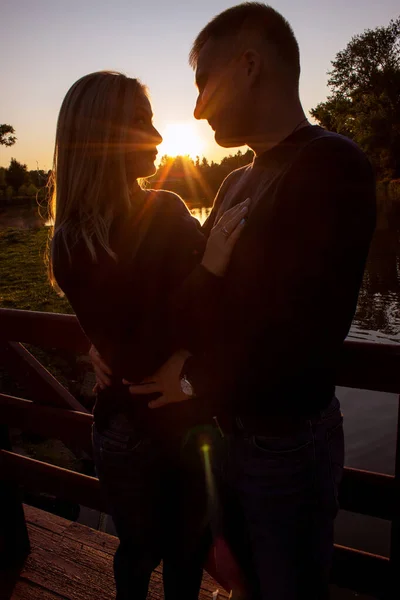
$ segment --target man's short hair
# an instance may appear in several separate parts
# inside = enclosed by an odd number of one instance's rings
[[[189,63],[192,68],[196,68],[200,52],[209,39],[217,40],[233,34],[238,34],[245,30],[251,30],[260,34],[261,38],[275,47],[278,56],[285,64],[291,76],[298,82],[300,71],[300,62],[299,47],[292,28],[286,19],[278,12],[270,6],[262,3],[254,2],[246,2],[223,11],[213,18],[198,35],[193,44],[189,57]]]

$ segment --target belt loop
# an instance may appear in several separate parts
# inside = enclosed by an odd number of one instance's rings
[[[215,425],[219,431],[221,438],[225,438],[224,433],[222,429],[219,424],[217,416],[213,416],[213,420],[215,424]]]
[[[236,416],[235,419],[236,425],[239,430],[242,431],[244,430],[244,426],[242,420],[240,416]]]

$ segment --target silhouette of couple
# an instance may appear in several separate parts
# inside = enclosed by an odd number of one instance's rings
[[[193,600],[198,598],[204,562],[212,555],[219,577],[237,598],[272,600],[327,599],[333,548],[333,526],[344,459],[342,416],[335,394],[335,368],[352,320],[375,221],[375,188],[372,170],[365,156],[351,140],[308,123],[299,99],[300,51],[290,24],[270,6],[251,2],[232,7],[210,20],[194,41],[189,60],[195,72],[198,93],[194,118],[208,120],[218,144],[227,148],[248,145],[254,152],[254,162],[229,174],[218,191],[211,214],[202,228],[179,196],[168,191],[148,189],[141,181],[155,172],[154,162],[162,137],[152,124],[152,109],[144,84],[115,72],[97,72],[79,79],[67,93],[59,114],[55,147],[53,208],[55,220],[51,249],[50,277],[66,294],[92,346],[90,353],[97,377],[97,397],[94,413],[93,444],[96,467],[120,541],[114,562],[117,600],[146,599],[151,572],[163,560],[164,591],[166,600]]]

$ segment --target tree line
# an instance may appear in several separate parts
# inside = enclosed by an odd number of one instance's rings
[[[10,203],[17,198],[35,198],[39,194],[40,198],[45,198],[45,192],[47,184],[51,171],[45,171],[40,169],[32,170],[28,170],[27,165],[19,162],[14,158],[11,158],[10,164],[8,168],[0,167],[0,204]]]

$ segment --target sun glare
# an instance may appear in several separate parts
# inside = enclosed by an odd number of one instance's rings
[[[196,131],[194,124],[181,122],[183,123],[169,123],[161,133],[163,140],[162,144],[158,148],[159,158],[166,154],[172,157],[179,155],[189,155],[194,159],[201,154],[204,146],[204,144],[201,138]]]

